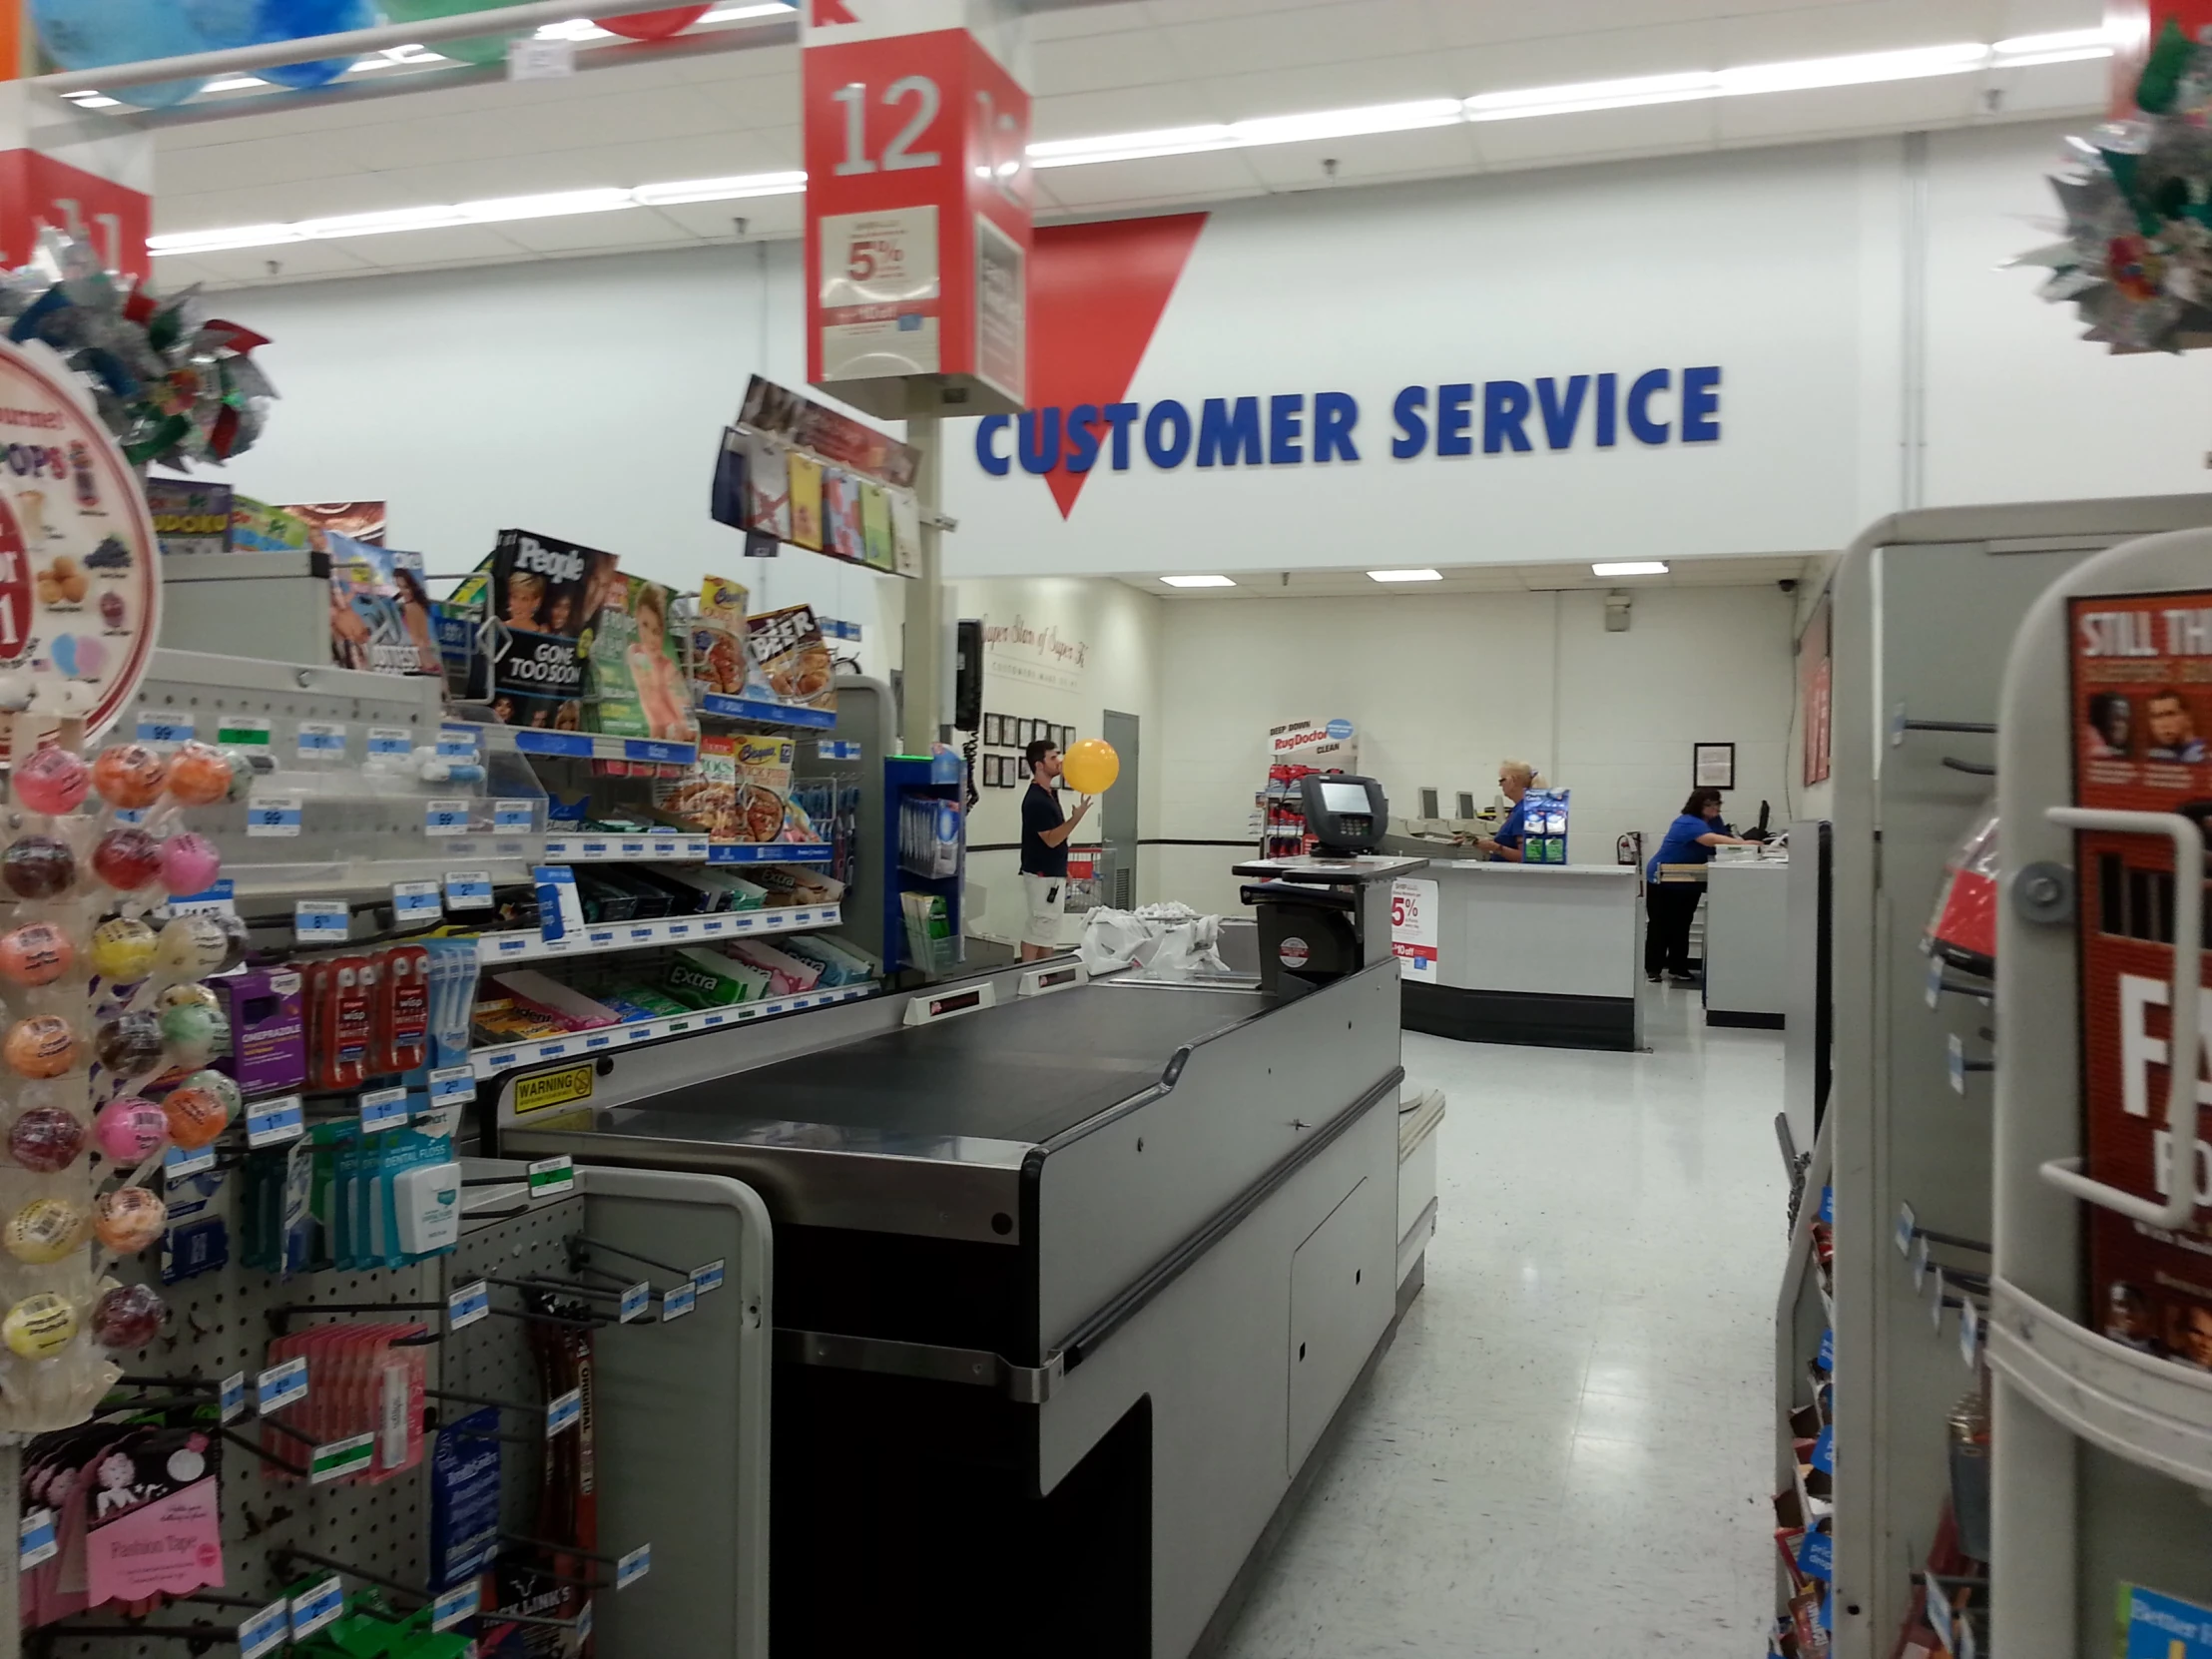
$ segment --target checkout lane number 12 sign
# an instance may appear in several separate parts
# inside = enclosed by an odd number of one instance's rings
[[[1400,878],[1393,881],[1391,899],[1391,940],[1393,953],[1399,958],[1401,975],[1426,980],[1435,979],[1438,957],[1438,882],[1431,880]]]

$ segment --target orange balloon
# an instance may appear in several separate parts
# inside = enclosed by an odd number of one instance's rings
[[[593,20],[598,26],[615,34],[639,41],[656,41],[671,38],[689,28],[712,8],[708,5],[695,5],[627,15],[620,17]]]
[[[1119,770],[1119,758],[1112,746],[1100,738],[1080,740],[1063,757],[1062,779],[1065,785],[1083,795],[1096,796],[1104,793],[1117,781]]]

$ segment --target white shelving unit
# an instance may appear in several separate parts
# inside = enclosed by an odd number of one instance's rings
[[[831,988],[645,1022],[630,1023],[575,1033],[566,1037],[478,1050],[471,1055],[471,1064],[479,1079],[488,1079],[506,1071],[549,1061],[599,1054],[658,1039],[724,1027],[805,1009],[823,1007],[874,994],[878,987],[871,984]]]
[[[478,959],[485,966],[506,965],[543,958],[568,958],[729,938],[758,937],[834,927],[840,923],[840,905],[791,907],[596,925],[551,941],[534,929],[485,934],[478,937]]]

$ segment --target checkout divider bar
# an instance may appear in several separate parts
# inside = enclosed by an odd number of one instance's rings
[[[782,1327],[776,1330],[776,1356],[781,1361],[829,1369],[857,1371],[985,1387],[1023,1404],[1041,1405],[1052,1397],[1067,1373],[1082,1364],[1305,1167],[1382,1100],[1394,1098],[1406,1074],[1395,1066],[1337,1115],[1317,1127],[1288,1156],[1174,1248],[1130,1286],[1080,1324],[1035,1367],[1018,1365],[991,1351],[967,1350]]]

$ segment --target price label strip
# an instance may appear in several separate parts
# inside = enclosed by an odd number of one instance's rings
[[[259,1373],[255,1384],[257,1414],[266,1415],[305,1399],[308,1391],[308,1377],[306,1360],[302,1357],[293,1359]]]
[[[173,1146],[164,1154],[163,1168],[166,1181],[176,1182],[188,1179],[214,1169],[216,1162],[216,1149],[212,1145],[191,1151]]]
[[[649,1282],[642,1282],[626,1288],[621,1295],[618,1323],[628,1324],[643,1318],[652,1310],[652,1288]]]
[[[481,1578],[473,1577],[438,1596],[432,1607],[430,1628],[434,1632],[443,1632],[476,1616],[480,1608]]]
[[[461,1331],[490,1317],[489,1288],[486,1282],[479,1280],[463,1286],[450,1293],[448,1300],[448,1334]]]
[[[241,748],[266,748],[272,745],[272,723],[266,718],[225,715],[219,718],[216,742],[221,746]]]
[[[247,1406],[247,1377],[244,1371],[230,1375],[223,1380],[220,1386],[220,1421],[228,1423],[243,1415]]]
[[[196,718],[192,714],[173,711],[143,711],[138,717],[135,730],[136,741],[152,744],[178,745],[195,740],[196,734]]]
[[[297,728],[297,749],[302,759],[324,761],[343,758],[347,747],[346,726],[342,723],[301,721]]]
[[[294,909],[294,941],[303,944],[342,944],[349,938],[351,909],[345,900],[297,900]]]
[[[294,1641],[302,1640],[337,1620],[345,1608],[342,1581],[335,1573],[290,1600],[290,1632]]]
[[[692,1313],[696,1305],[696,1289],[688,1282],[668,1291],[662,1301],[661,1323],[671,1323]]]
[[[721,1288],[725,1284],[726,1268],[726,1259],[716,1259],[692,1270],[690,1280],[697,1294],[703,1296]]]
[[[264,1101],[248,1103],[246,1118],[248,1146],[254,1150],[285,1144],[304,1136],[303,1098],[297,1094]]]
[[[366,746],[368,755],[372,757],[410,757],[413,750],[413,734],[409,728],[373,727],[367,729]]]
[[[255,796],[249,803],[246,812],[248,837],[297,837],[302,831],[303,800],[297,796]]]
[[[435,748],[437,759],[472,761],[477,753],[477,739],[473,732],[465,728],[440,728]]]
[[[435,1069],[427,1073],[428,1096],[432,1106],[437,1107],[473,1098],[476,1087],[476,1079],[472,1066],[464,1065]]]
[[[403,1086],[361,1093],[358,1099],[359,1126],[365,1135],[405,1127],[409,1121],[408,1090]]]
[[[59,1554],[57,1518],[56,1511],[39,1506],[24,1513],[19,1524],[19,1570],[28,1571]]]
[[[533,829],[535,815],[534,804],[528,799],[497,800],[493,804],[493,826],[496,830],[506,832],[528,832]]]
[[[428,836],[439,837],[463,834],[468,830],[468,804],[465,800],[432,800],[424,803],[424,833]]]
[[[488,871],[448,871],[445,876],[445,904],[448,909],[456,911],[493,908],[493,882]]]
[[[561,1156],[527,1164],[528,1197],[531,1202],[569,1196],[575,1191],[575,1179],[572,1161],[568,1155]]]
[[[627,1588],[649,1574],[651,1567],[651,1546],[649,1542],[617,1558],[616,1587],[618,1592]]]
[[[318,1484],[367,1470],[373,1462],[376,1433],[369,1432],[338,1441],[313,1447],[309,1459],[309,1484]]]
[[[394,923],[398,925],[414,925],[440,918],[443,913],[440,884],[435,880],[398,881],[392,886]]]
[[[547,1405],[545,1435],[550,1438],[577,1426],[581,1418],[581,1391],[579,1387],[559,1395]]]
[[[276,1652],[288,1642],[290,1633],[289,1617],[290,1603],[279,1599],[248,1617],[239,1627],[238,1638],[242,1659],[262,1659],[266,1655]]]

